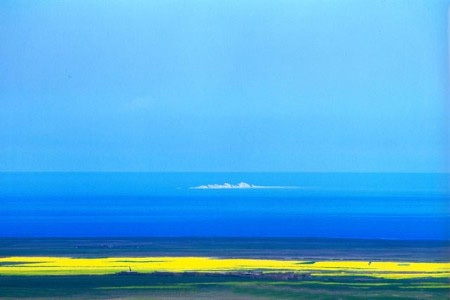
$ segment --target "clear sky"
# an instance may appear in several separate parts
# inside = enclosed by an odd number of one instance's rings
[[[447,172],[449,79],[448,72],[448,1],[431,0],[393,1],[370,0],[350,1],[206,1],[36,1],[2,0],[0,4],[0,171],[256,171]]]

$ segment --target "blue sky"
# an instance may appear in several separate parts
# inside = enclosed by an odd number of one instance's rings
[[[448,63],[448,1],[426,0],[418,1],[155,1],[28,1],[0,1],[0,171],[306,171],[329,172],[448,172]]]

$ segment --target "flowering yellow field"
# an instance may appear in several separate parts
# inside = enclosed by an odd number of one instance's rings
[[[450,263],[446,262],[435,263],[427,262],[383,262],[353,261],[309,261],[287,260],[255,259],[223,259],[208,257],[138,257],[89,258],[51,257],[5,257],[0,259],[0,275],[93,275],[112,274],[131,269],[138,272],[182,272],[187,271],[210,272],[244,271],[257,270],[268,272],[281,272],[285,271],[304,272],[310,272],[312,276],[367,276],[394,279],[430,277],[450,277]]]

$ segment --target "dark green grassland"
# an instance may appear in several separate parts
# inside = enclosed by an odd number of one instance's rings
[[[246,279],[229,276],[197,275],[188,274],[175,276],[165,275],[136,275],[78,276],[0,276],[0,295],[4,298],[51,298],[58,299],[67,297],[89,299],[191,299],[301,299],[449,299],[448,279],[392,280],[361,278],[315,278],[298,281],[277,281],[261,279]]]

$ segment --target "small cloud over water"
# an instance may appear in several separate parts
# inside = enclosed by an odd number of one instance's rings
[[[244,182],[241,182],[237,184],[223,183],[225,184],[210,184],[191,187],[188,189],[285,189],[300,188],[296,186],[267,186],[255,185]]]

